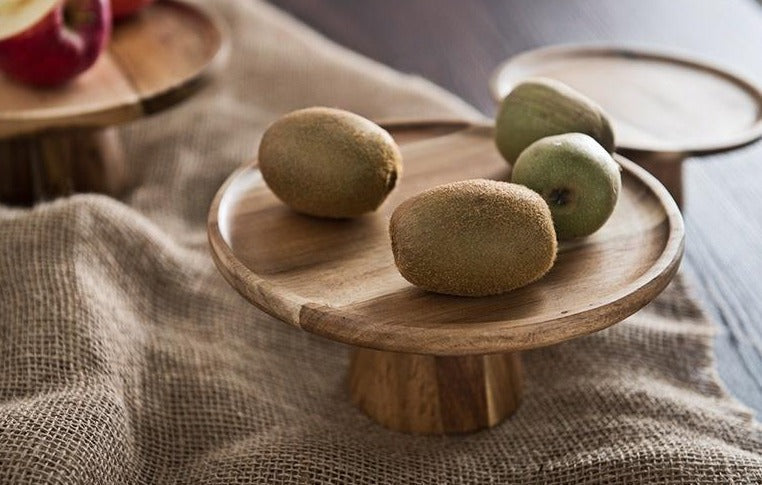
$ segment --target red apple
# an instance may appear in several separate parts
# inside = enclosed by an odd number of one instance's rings
[[[3,21],[0,25],[0,70],[13,79],[36,86],[51,86],[61,84],[73,78],[93,65],[108,42],[111,30],[111,14],[109,0],[11,0],[1,4],[0,15]]]
[[[140,9],[154,1],[155,0],[111,0],[111,7],[114,20],[118,20],[131,15]]]

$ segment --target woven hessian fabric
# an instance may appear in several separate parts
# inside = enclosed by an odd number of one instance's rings
[[[456,437],[418,437],[385,430],[352,406],[344,383],[349,349],[278,322],[249,305],[224,282],[212,263],[205,235],[206,212],[217,188],[238,165],[254,156],[263,128],[281,113],[309,105],[339,106],[374,118],[479,117],[475,110],[420,78],[402,75],[341,49],[266,4],[230,0],[213,2],[229,23],[234,45],[228,67],[205,92],[180,107],[123,129],[133,180],[132,190],[120,201],[97,195],[79,195],[28,209],[0,208],[0,484],[49,484],[470,483],[762,483],[762,433],[748,412],[725,394],[712,367],[712,326],[692,302],[678,278],[655,303],[612,329],[567,343],[524,353],[527,382],[522,405],[516,415],[492,430]]]

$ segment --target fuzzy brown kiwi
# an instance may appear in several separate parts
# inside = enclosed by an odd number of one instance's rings
[[[402,276],[412,284],[433,292],[463,296],[485,296],[503,293],[528,284],[542,277],[552,266],[556,257],[557,243],[550,211],[542,197],[526,187],[509,183],[482,179],[456,182],[432,188],[409,199],[396,208],[391,218],[389,229],[395,262]]]
[[[368,119],[344,110],[320,107],[314,107],[295,111],[284,116],[271,125],[264,134],[259,147],[258,162],[264,180],[276,196],[297,212],[320,217],[339,218],[352,218],[377,209],[394,187],[400,175],[402,158],[399,149],[389,133]]]

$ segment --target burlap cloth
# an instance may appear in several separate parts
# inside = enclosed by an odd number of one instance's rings
[[[27,210],[0,208],[0,484],[242,483],[762,483],[762,433],[748,412],[725,394],[712,365],[712,327],[688,296],[679,279],[654,304],[621,324],[592,336],[524,354],[528,378],[523,405],[515,416],[493,430],[460,437],[419,437],[391,432],[375,424],[350,404],[344,384],[348,348],[281,324],[250,306],[225,283],[211,262],[204,224],[211,197],[229,173],[254,154],[263,127],[277,115],[295,108],[317,104],[343,107],[371,117],[479,116],[473,109],[421,79],[399,74],[339,48],[265,4],[230,0],[214,2],[229,22],[235,42],[229,66],[210,90],[179,108],[125,129],[125,138],[137,187],[121,202],[97,195],[80,195]]]

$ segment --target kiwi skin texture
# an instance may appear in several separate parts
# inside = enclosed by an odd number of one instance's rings
[[[557,236],[561,240],[573,239],[590,235],[602,227],[614,211],[621,189],[621,168],[607,151],[589,136],[579,133],[569,133],[544,138],[535,142],[522,152],[512,170],[511,181],[526,186],[540,194],[550,207]]]
[[[476,297],[500,294],[526,285],[542,277],[555,263],[557,244],[550,212],[547,205],[539,195],[525,187],[505,182],[478,179],[450,183],[427,190],[405,201],[396,208],[391,217],[389,229],[395,262],[402,276],[412,284],[429,291],[451,295]]]
[[[611,154],[615,149],[614,134],[608,117],[600,106],[582,94],[559,81],[540,77],[527,80],[519,84],[503,99],[496,117],[496,144],[500,153],[506,161],[512,164],[516,161],[521,152],[534,142],[544,137],[571,132],[585,133],[593,138]]]
[[[398,147],[389,133],[368,119],[347,111],[322,107],[312,107],[291,112],[270,125],[264,134],[259,147],[258,162],[264,180],[275,195],[294,210],[307,215],[330,218],[352,218],[377,209],[394,187],[401,173],[402,158]]]

